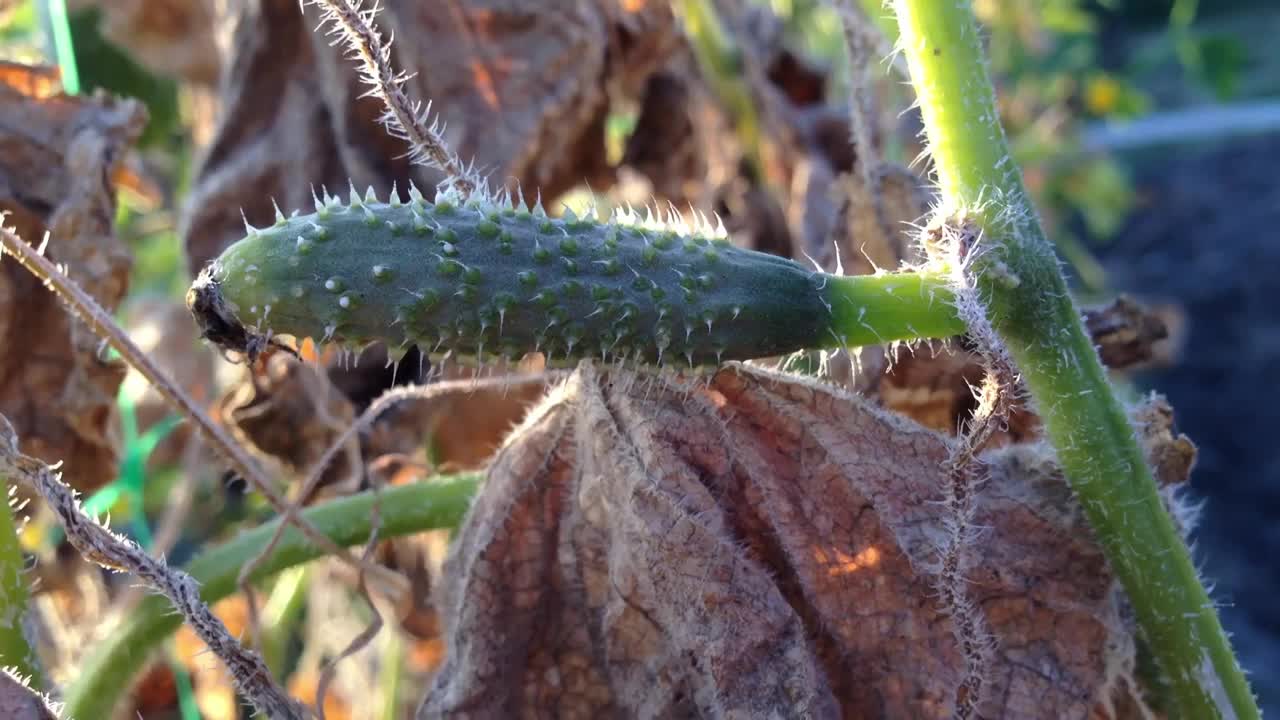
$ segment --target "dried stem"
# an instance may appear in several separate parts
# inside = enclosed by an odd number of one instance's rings
[[[507,377],[483,380],[475,379],[442,382],[424,386],[404,386],[388,390],[371,403],[357,420],[346,428],[330,445],[311,469],[298,494],[302,498],[309,497],[318,484],[325,470],[344,446],[359,433],[366,431],[381,414],[398,403],[411,399],[430,400],[461,392],[470,392],[478,389],[494,387],[506,388],[533,383],[547,383],[552,374],[537,374],[526,377]],[[262,563],[271,556],[289,524],[298,518],[299,509],[295,504],[290,504],[282,513],[283,523],[278,526],[271,537],[262,548],[242,569],[238,582],[242,582],[256,574]]]
[[[357,591],[368,604],[372,612],[372,617],[368,625],[349,642],[346,647],[327,663],[321,672],[317,682],[315,710],[320,720],[326,720],[324,707],[328,688],[335,676],[339,663],[362,649],[375,639],[384,624],[383,618],[371,596],[367,587],[365,575],[362,571],[357,578]],[[371,558],[378,542],[380,526],[381,496],[380,480],[374,479],[372,514],[373,520],[362,556],[365,560]]]
[[[877,150],[878,124],[875,120],[874,89],[869,68],[875,63],[875,39],[878,35],[855,0],[837,0],[836,7],[844,33],[850,66],[850,103],[849,114],[851,137],[854,146],[856,168],[869,192],[877,197],[881,162]]]
[[[30,246],[9,229],[0,227],[0,258],[7,251],[66,303],[70,312],[85,323],[93,333],[112,347],[159,392],[170,405],[192,421],[204,441],[220,453],[235,471],[263,495],[277,512],[286,513],[289,505],[274,488],[257,464],[239,444],[222,427],[218,425],[147,355],[129,338],[127,334],[98,303],[40,252]],[[358,568],[365,565],[313,528],[300,521],[299,529],[322,550]],[[370,569],[382,577],[390,577],[392,582],[403,582],[397,574],[374,564]]]
[[[392,68],[390,57],[390,43],[384,43],[373,21],[379,9],[377,3],[368,9],[363,8],[364,0],[304,0],[304,4],[314,5],[322,11],[322,23],[332,24],[331,35],[339,36],[335,42],[346,46],[350,58],[359,64],[362,79],[370,88],[366,95],[377,97],[384,103],[385,109],[380,121],[391,135],[410,144],[409,157],[413,162],[441,170],[447,177],[446,183],[450,184],[466,197],[483,186],[483,181],[452,152],[443,137],[443,129],[438,120],[431,120],[430,103],[425,106],[408,98],[403,87],[409,76]]]
[[[271,718],[303,720],[309,716],[305,709],[276,686],[267,667],[260,657],[245,648],[236,640],[200,597],[199,585],[190,575],[169,567],[162,561],[151,557],[134,542],[111,532],[84,513],[72,490],[61,481],[59,474],[39,460],[20,453],[12,427],[4,419],[0,425],[0,472],[23,483],[39,494],[53,511],[71,543],[84,557],[106,568],[133,574],[164,594],[201,639],[225,664],[237,689],[258,711]]]
[[[860,226],[866,228],[867,222],[858,223],[855,218],[872,217],[882,243],[889,243],[896,230],[888,218],[883,193],[884,165],[879,151],[883,138],[875,107],[875,88],[870,71],[883,37],[873,25],[856,0],[836,0],[836,10],[843,28],[850,67],[850,93],[849,116],[851,140],[854,152],[854,170],[856,176],[841,184],[845,191],[839,210],[839,221],[833,224],[832,231],[847,236]],[[836,248],[843,246],[846,239],[861,239],[864,244],[868,239],[836,236],[833,240]]]
[[[262,627],[256,593],[249,578],[261,560],[270,553],[279,535],[279,530],[272,543],[242,569],[238,582],[239,591],[244,595],[254,648],[262,650],[261,635]],[[322,396],[327,399],[315,404],[316,413],[315,421],[341,434],[348,424],[328,412],[329,398],[338,391],[323,372],[309,372],[304,376],[315,383],[307,383],[307,392],[316,396]],[[284,525],[294,522],[299,505],[308,501],[314,487],[308,486],[303,492],[298,493],[283,513]],[[351,473],[357,480],[363,476],[363,462],[358,441],[348,444],[348,458],[352,469]],[[400,589],[407,589],[402,582]]]
[[[161,598],[147,597],[123,624],[97,643],[64,692],[68,714],[77,720],[110,717],[114,706],[157,647],[180,626],[181,621]],[[473,474],[436,478],[384,490],[380,534],[385,538],[403,536],[427,530],[456,527],[468,509],[478,483],[478,476]],[[283,523],[279,517],[268,524],[241,533],[227,543],[205,550],[183,568],[199,583],[203,600],[212,604],[234,592],[241,566],[260,549]],[[366,541],[371,531],[372,493],[364,492],[308,508],[300,516],[339,545],[348,546]],[[325,555],[293,526],[288,528],[268,561],[260,565],[252,580],[258,580]]]
[[[1007,418],[1014,394],[1015,382],[1006,363],[986,362],[987,370],[981,385],[977,390],[978,404],[959,436],[946,465],[948,481],[945,502],[948,509],[947,536],[938,573],[938,589],[941,602],[951,616],[957,642],[964,660],[964,670],[955,695],[953,716],[962,720],[978,717],[984,684],[990,668],[994,639],[988,632],[981,608],[974,604],[968,592],[965,572],[971,559],[967,549],[973,545],[976,529],[973,522],[976,496],[984,476],[984,467],[977,454]]]

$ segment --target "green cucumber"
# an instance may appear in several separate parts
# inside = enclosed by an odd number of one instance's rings
[[[854,278],[819,273],[791,260],[736,247],[704,221],[691,228],[623,212],[606,219],[548,216],[539,205],[532,209],[503,200],[460,201],[447,193],[432,204],[414,189],[407,204],[393,191],[389,203],[378,202],[371,189],[363,199],[353,189],[348,203],[326,195],[311,215],[278,216],[271,228],[252,228],[208,267],[188,293],[188,303],[209,340],[241,350],[246,338],[283,334],[358,347],[380,340],[396,353],[415,345],[427,352],[484,360],[485,353],[513,357],[540,350],[553,362],[593,358],[655,364],[677,361],[693,366],[787,354],[802,350],[963,332],[942,279],[910,274]]]

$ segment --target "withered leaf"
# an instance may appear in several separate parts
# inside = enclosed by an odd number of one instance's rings
[[[419,711],[419,717],[782,717],[937,718],[949,717],[962,664],[950,617],[939,602],[933,567],[951,520],[942,502],[949,439],[852,395],[792,378],[734,365],[693,384],[657,376],[602,375],[585,365],[537,406],[501,449],[447,560],[439,599],[447,656]],[[967,553],[970,596],[995,638],[982,717],[1088,717],[1131,705],[1132,635],[1121,615],[1121,595],[1066,486],[1040,445],[1018,445],[987,456],[991,471],[977,499],[974,541]]]
[[[984,372],[981,359],[958,342],[948,350],[938,341],[918,345],[914,350],[888,353],[880,348],[861,348],[856,388],[882,405],[938,431],[951,434],[976,406],[971,388],[979,382]],[[1108,304],[1083,309],[1085,324],[1104,364],[1111,370],[1124,371],[1168,352],[1165,346],[1167,307],[1150,307],[1123,296]],[[1195,449],[1187,438],[1170,434],[1172,409],[1161,400],[1162,405],[1135,409],[1134,420],[1140,427],[1154,421],[1166,432],[1154,430],[1144,437],[1162,482],[1178,482],[1169,478],[1187,478]],[[1031,412],[1015,407],[1004,432],[996,434],[995,444],[1028,440],[1041,436],[1040,419]],[[1169,418],[1146,417],[1147,411],[1158,411]]]
[[[362,487],[366,471],[380,473],[380,478],[393,479],[396,473],[379,461],[391,456],[411,464],[433,462],[440,473],[482,468],[511,427],[541,395],[542,384],[528,383],[511,387],[496,385],[469,387],[464,381],[458,390],[428,397],[408,397],[384,411],[329,463],[321,475],[319,486],[329,491],[353,491]],[[352,402],[352,390],[333,379],[350,379],[333,367],[328,369],[278,352],[267,359],[221,399],[218,410],[248,446],[282,463],[294,475],[305,476],[362,410]],[[450,367],[439,374],[442,380],[463,380],[474,377],[474,372]],[[362,467],[366,461],[381,468]],[[504,368],[497,366],[490,369],[500,373]]]
[[[1169,337],[1169,329],[1157,310],[1145,307],[1126,296],[1120,296],[1107,305],[1084,310],[1084,321],[1099,351],[1103,363],[1112,368],[1123,368],[1148,362],[1156,355],[1156,345]]]
[[[1155,478],[1162,485],[1177,485],[1188,481],[1197,456],[1197,447],[1186,435],[1176,431],[1173,408],[1163,396],[1153,394],[1132,410],[1131,415],[1136,425]]]
[[[140,135],[147,117],[140,103],[100,97],[69,97],[47,88],[47,71],[7,63],[0,77],[0,212],[8,213],[3,222],[30,243],[38,244],[49,231],[48,257],[67,268],[69,275],[108,310],[114,309],[126,291],[131,255],[114,234],[115,198],[111,180],[127,148]],[[65,462],[64,478],[80,491],[91,491],[114,478],[118,450],[114,417],[115,396],[125,371],[122,363],[107,361],[99,352],[99,342],[87,328],[69,318],[59,300],[16,262],[0,263],[0,412],[10,417],[32,455],[50,462]]]
[[[518,182],[528,196],[549,200],[584,180],[601,190],[611,182],[604,149],[604,121],[615,91],[623,97],[640,97],[647,77],[665,61],[679,37],[669,3],[652,0],[493,0],[430,3],[392,0],[382,3],[376,20],[385,37],[394,36],[392,63],[412,75],[405,88],[410,97],[432,102],[453,149],[498,183]],[[193,273],[242,233],[241,209],[251,222],[266,223],[273,216],[272,197],[288,209],[310,207],[312,186],[342,191],[350,182],[386,193],[395,180],[403,192],[411,178],[425,191],[442,179],[436,172],[408,164],[404,142],[390,137],[376,121],[384,109],[360,81],[355,67],[324,33],[313,33],[319,19],[313,7],[303,17],[295,0],[247,0],[237,9],[222,91],[223,118],[203,162],[190,198],[183,232]]]
[[[128,48],[131,58],[147,67],[151,72],[173,76],[204,85],[216,84],[219,72],[219,54],[214,35],[210,29],[217,19],[216,0],[78,0],[80,5],[94,5],[100,8],[102,15],[101,29],[104,36],[119,46]]]
[[[280,461],[292,473],[305,476],[328,448],[354,420],[356,414],[350,401],[328,381],[322,370],[308,363],[299,362],[281,352],[266,359],[262,372],[256,373],[250,382],[237,387],[222,400],[220,411],[247,445]],[[358,443],[353,442],[326,467],[321,477],[321,487],[344,482],[348,491],[356,489],[362,476]]]

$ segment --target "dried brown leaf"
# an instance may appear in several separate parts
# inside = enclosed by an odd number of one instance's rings
[[[134,684],[130,697],[133,711],[144,718],[154,713],[168,710],[176,706],[179,700],[177,681],[173,666],[165,660],[155,661],[143,670],[139,678]]]
[[[321,369],[281,353],[268,358],[263,369],[223,398],[221,411],[249,446],[280,461],[291,473],[305,475],[343,431],[354,421],[356,413],[350,401],[329,382]],[[323,472],[321,486],[343,483],[349,491],[358,488],[363,474],[359,453],[350,450],[336,457]]]
[[[1178,485],[1186,482],[1189,478],[1197,456],[1197,448],[1190,438],[1176,430],[1173,408],[1164,396],[1152,395],[1131,412],[1156,480],[1162,485]]]
[[[455,472],[482,468],[502,442],[508,432],[542,396],[543,387],[525,385],[509,389],[487,388],[453,395],[433,401],[410,401],[397,410],[396,417],[376,426],[384,433],[411,428],[419,442],[430,440],[432,458],[440,472]],[[379,449],[392,447],[389,441],[380,445]]]
[[[1121,296],[1107,305],[1084,310],[1084,321],[1098,349],[1102,360],[1108,367],[1119,369],[1148,362],[1156,355],[1156,344],[1169,338],[1169,331],[1162,317],[1157,313],[1125,296]]]
[[[447,139],[460,157],[474,162],[497,183],[518,182],[530,198],[539,191],[547,201],[584,180],[603,190],[613,181],[604,159],[604,122],[615,91],[622,97],[639,97],[650,74],[664,63],[679,35],[668,3],[651,0],[493,0],[432,3],[392,0],[382,3],[377,22],[385,35],[394,36],[393,64],[413,75],[404,88],[411,97],[430,102],[448,128]],[[353,66],[323,33],[312,33],[319,19],[310,6],[304,18],[295,0],[247,0],[237,14],[222,97],[223,118],[193,188],[183,232],[193,272],[242,234],[241,209],[251,222],[267,222],[273,215],[272,196],[285,208],[310,207],[312,186],[341,190],[351,181],[386,193],[394,180],[403,191],[411,179],[426,190],[442,179],[435,171],[409,164],[404,143],[389,136],[375,121],[383,110],[377,98],[368,98]]]
[[[154,73],[172,76],[203,85],[215,85],[218,79],[220,59],[215,37],[211,30],[218,18],[217,8],[221,0],[75,0],[71,7],[97,6],[102,12],[101,31],[103,36],[122,47],[127,47],[131,57]]]
[[[695,113],[709,99],[686,73],[673,68],[654,74],[649,80],[644,91],[634,130],[628,139],[621,163],[640,173],[650,181],[651,187],[633,200],[638,205],[648,202],[655,196],[681,206],[700,201],[708,176],[708,149],[700,136]]]
[[[67,267],[72,278],[105,307],[113,309],[125,294],[131,257],[113,232],[115,201],[112,179],[124,153],[140,133],[147,117],[141,103],[97,97],[72,97],[50,92],[43,69],[8,65],[0,82],[0,213],[10,213],[3,221],[29,242],[38,244],[49,231],[48,257]],[[0,411],[9,417],[26,441],[30,453],[51,462],[65,461],[64,476],[77,489],[90,492],[113,478],[118,453],[114,411],[116,391],[124,375],[124,366],[99,356],[99,342],[88,329],[70,319],[56,297],[16,262],[0,263]]]
[[[439,601],[447,644],[446,657],[418,717],[792,717],[925,718],[949,716],[963,662],[933,574],[950,517],[942,503],[950,440],[857,397],[799,380],[734,366],[692,385],[661,377],[602,376],[586,365],[536,407],[501,449],[448,558]],[[969,568],[970,596],[996,639],[981,709],[984,717],[1085,717],[1131,690],[1124,682],[1132,661],[1132,638],[1121,617],[1117,587],[1045,448],[1023,445],[987,456],[992,470],[976,501]]]
[[[395,482],[395,472],[389,472],[384,459],[393,458],[404,462],[434,463],[438,472],[480,469],[543,391],[540,385],[477,386],[428,398],[408,397],[391,407],[358,435],[358,440],[336,456],[323,471],[319,487],[351,491],[363,486],[366,472],[376,472],[387,481]],[[245,382],[233,388],[222,400],[220,411],[248,445],[282,463],[288,472],[304,476],[354,420],[358,410],[352,398],[361,395],[359,384],[371,379],[343,368],[340,361],[330,359],[330,368],[278,352]],[[475,376],[473,370],[451,368],[438,375],[441,380],[467,380]],[[496,364],[487,370],[502,375],[507,366]],[[359,465],[366,458],[371,460],[370,467],[362,469]],[[380,364],[373,364],[379,375],[385,375]],[[521,365],[527,372],[536,365]]]
[[[983,374],[980,358],[955,341],[949,350],[937,341],[922,344],[910,352],[903,350],[887,355],[879,348],[863,348],[860,352],[860,371],[854,386],[861,392],[878,400],[880,404],[940,432],[952,433],[974,408],[975,400],[971,387],[978,384]],[[1084,314],[1087,327],[1104,363],[1113,370],[1124,370],[1167,354],[1163,341],[1169,308],[1147,306],[1122,297],[1109,304],[1085,309]],[[1147,439],[1152,452],[1167,452],[1182,458],[1168,457],[1162,461],[1173,465],[1168,470],[1172,477],[1186,477],[1195,449],[1184,436],[1181,447],[1173,436],[1155,433]],[[996,444],[1031,440],[1040,436],[1040,419],[1025,409],[1015,409],[1009,420],[1007,429],[996,438]],[[1148,421],[1138,417],[1134,418],[1141,425]]]

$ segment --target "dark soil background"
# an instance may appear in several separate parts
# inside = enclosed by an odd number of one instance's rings
[[[1176,366],[1140,375],[1140,384],[1168,395],[1176,411],[1179,427],[1197,443],[1201,452],[1192,479],[1195,497],[1206,500],[1197,539],[1197,557],[1218,602],[1242,662],[1268,714],[1280,713],[1280,680],[1273,671],[1280,666],[1280,451],[1280,396],[1276,393],[1280,372],[1280,178],[1280,133],[1221,141],[1210,146],[1149,149],[1130,158],[1144,205],[1115,241],[1098,252],[1111,275],[1111,286],[1154,300],[1176,300],[1187,313],[1189,338]]]
[[[1239,657],[1268,716],[1280,715],[1280,710],[1280,553],[1280,392],[1280,131],[1221,138],[1213,142],[1152,146],[1118,155],[1134,179],[1141,203],[1123,230],[1096,252],[1109,274],[1109,287],[1156,302],[1173,301],[1186,313],[1185,345],[1176,365],[1139,375],[1140,386],[1164,393],[1173,404],[1179,426],[1199,447],[1199,459],[1191,478],[1192,497],[1204,501],[1195,547],[1197,561],[1212,590]],[[1229,38],[1244,50],[1232,98],[1219,98],[1165,55],[1164,62],[1143,61],[1161,54],[1172,4],[1164,0],[1127,3],[1128,16],[1108,15],[1104,24],[1104,64],[1114,68],[1144,66],[1140,83],[1159,111],[1204,108],[1223,101],[1230,105],[1273,104],[1280,95],[1280,54],[1274,43],[1280,28],[1280,5],[1271,0],[1235,0],[1199,4],[1196,33]]]

